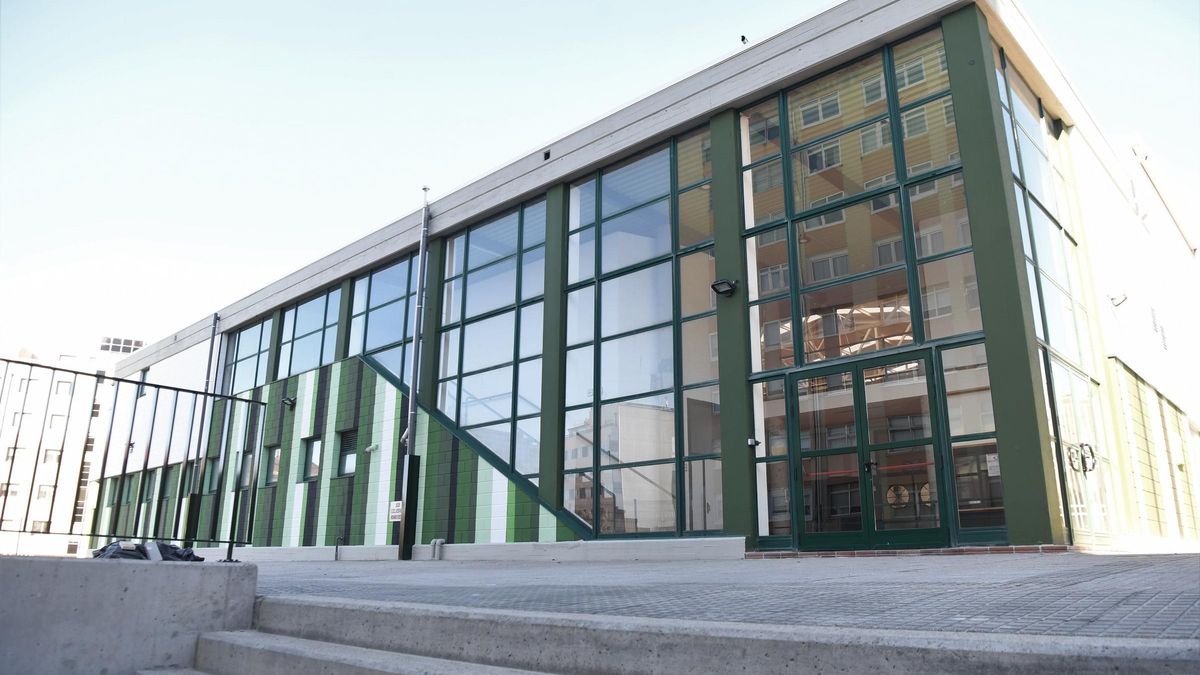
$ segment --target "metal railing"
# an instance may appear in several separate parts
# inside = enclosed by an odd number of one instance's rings
[[[0,447],[5,451],[0,464],[0,553],[21,553],[22,538],[26,536],[24,553],[63,554],[56,547],[68,541],[87,539],[89,548],[104,539],[151,540],[228,545],[227,557],[231,558],[234,544],[250,543],[265,415],[263,402],[23,361],[0,359]],[[241,493],[249,487],[249,510],[241,503]],[[248,470],[254,474],[247,486],[243,473]]]

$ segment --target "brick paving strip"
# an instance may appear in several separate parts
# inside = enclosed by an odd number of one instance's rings
[[[1200,640],[1200,555],[1091,555],[1062,551],[1054,554],[1000,555],[898,555],[855,557],[805,557],[790,559],[606,563],[504,562],[351,562],[261,563],[258,570],[260,595],[312,595],[497,609],[747,623],[970,633]]]

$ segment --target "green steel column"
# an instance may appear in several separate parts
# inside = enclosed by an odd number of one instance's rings
[[[556,508],[561,507],[562,485],[563,402],[565,397],[565,379],[566,299],[566,222],[568,210],[568,193],[565,185],[560,184],[548,189],[547,198],[543,347],[543,405],[541,429],[538,488],[540,496]]]
[[[283,313],[282,309],[276,309],[271,316],[272,322],[271,329],[272,333],[269,345],[266,382],[270,383],[275,381],[280,357],[280,347],[282,332],[282,321]],[[220,362],[217,372],[221,374],[224,364]],[[214,352],[214,356],[220,351],[218,350]]]
[[[740,190],[741,175],[738,148],[738,116],[735,110],[727,110],[710,119],[712,177],[711,194],[715,223],[716,276],[736,281],[737,289],[731,297],[717,297],[719,368],[719,390],[721,405],[721,426],[723,513],[724,530],[728,535],[745,535],[747,549],[756,548],[753,449],[746,444],[752,433],[752,405],[749,393],[749,344],[745,296],[746,283],[743,259],[743,212]]]
[[[946,16],[942,23],[964,174],[966,199],[969,215],[996,424],[1009,542],[1020,545],[1066,542],[1063,508],[1049,436],[1032,310],[1006,144],[992,49],[986,19],[974,4]]]
[[[418,367],[418,379],[416,389],[419,399],[430,408],[436,407],[436,391],[438,372],[438,359],[440,344],[438,336],[441,316],[442,282],[444,266],[445,240],[431,238],[426,247],[427,263],[426,275],[427,282],[425,287],[422,330],[422,341],[421,362]]]
[[[340,293],[341,302],[338,315],[338,328],[335,346],[335,361],[344,358],[347,351],[352,310],[352,295],[354,284],[354,278],[349,278],[342,281],[340,285],[341,295]]]

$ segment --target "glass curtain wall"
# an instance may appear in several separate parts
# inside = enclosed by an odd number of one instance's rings
[[[540,199],[511,212],[472,227],[448,240],[444,272],[439,358],[438,409],[462,427],[514,471],[537,483],[539,470],[541,417],[543,309],[544,305],[546,201]]]
[[[946,346],[941,354],[954,364],[964,359],[958,349],[970,351],[973,377],[984,382],[970,392],[991,410],[982,346],[950,348],[979,338],[982,324],[953,103],[940,28],[931,29],[748,107],[740,116],[751,363],[754,412],[759,534],[766,537],[792,535],[793,512],[806,526],[814,505],[806,493],[794,504],[784,371],[932,343]],[[1003,525],[1003,504],[998,480],[987,477],[986,466],[997,467],[993,425],[975,424],[942,437],[965,455],[970,442],[985,464],[983,487],[973,486],[982,507],[999,509],[997,515],[964,519],[964,527]],[[815,476],[847,476],[842,502],[832,499],[825,509],[843,519],[859,519],[858,466],[853,460],[846,467],[806,465]],[[822,377],[815,380],[846,398],[845,420],[827,430],[822,447],[852,447],[868,440],[854,438],[855,408],[849,397],[850,384]],[[935,373],[943,386],[965,387],[957,369]],[[797,454],[818,448],[794,448]]]
[[[413,353],[412,340],[416,317],[417,267],[414,257],[410,256],[388,264],[355,278],[351,294],[351,315],[345,356],[351,357],[361,354],[369,355],[407,384],[411,373]]]
[[[1071,174],[1070,159],[1061,124],[1046,113],[1041,100],[1021,74],[1007,63],[1002,51],[993,45],[1004,123],[1033,310],[1033,318],[1048,399],[1053,444],[1058,450],[1074,538],[1103,538],[1111,530],[1112,463],[1099,425],[1098,382],[1091,376],[1095,363],[1088,316],[1089,292],[1081,265],[1067,178]]]
[[[336,346],[341,300],[341,288],[335,288],[287,309],[283,312],[279,362],[277,373],[277,380],[330,364],[337,359]]]
[[[722,529],[718,352],[715,299],[710,287],[715,278],[709,130],[705,126],[578,181],[571,185],[567,229],[568,284],[564,438],[564,506],[602,536]]]
[[[741,127],[752,371],[764,372],[873,352],[981,330],[978,298],[953,111],[940,30],[933,30],[766,100],[742,112]]]
[[[247,327],[226,334],[225,363],[223,377],[223,393],[227,395],[235,395],[264,384],[270,379],[266,371],[271,343],[273,323],[273,319],[269,317]]]

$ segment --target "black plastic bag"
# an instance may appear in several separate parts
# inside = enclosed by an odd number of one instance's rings
[[[122,559],[203,562],[204,558],[196,555],[191,548],[183,548],[163,542],[153,541],[144,545],[123,541],[115,541],[103,547],[93,551],[93,558],[100,559]]]

